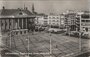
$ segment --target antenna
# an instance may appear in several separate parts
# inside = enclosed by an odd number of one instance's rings
[[[25,8],[25,2],[24,4],[24,10]]]
[[[32,11],[34,14],[35,11],[34,6],[34,2],[32,5]]]

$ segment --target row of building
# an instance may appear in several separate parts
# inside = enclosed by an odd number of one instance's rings
[[[38,13],[34,11],[34,6],[32,6],[32,12],[27,9],[29,8],[25,7],[23,8],[25,9],[19,9],[21,8],[15,9],[6,9],[4,6],[0,11],[0,25],[1,31],[8,31],[18,29],[26,29],[31,30],[35,28],[35,26],[54,26],[55,28],[55,26],[59,28],[67,28],[67,30],[74,31],[80,31],[80,28],[82,30],[86,29],[89,30],[90,28],[90,16],[89,18],[90,12],[88,11],[83,11],[77,12],[70,10],[61,14],[55,15],[57,14],[51,14],[47,15],[42,13],[43,14],[38,14]]]
[[[36,15],[35,22],[35,24],[42,26],[54,26],[61,27],[59,26],[64,25],[64,18],[63,20],[64,17],[60,15],[53,15],[55,14],[46,15],[42,14],[44,15]]]
[[[87,31],[85,30],[90,31],[90,12],[88,11],[79,11],[77,12],[73,11],[69,11],[65,13],[64,12],[65,17],[65,21],[66,25],[65,23],[67,29],[69,30],[70,28],[70,31]]]
[[[31,29],[35,28],[35,25],[44,26],[55,26],[60,27],[61,24],[64,25],[64,21],[63,17],[59,16],[61,15],[57,15],[51,14],[52,15],[39,14],[34,12],[34,8],[32,11],[32,12],[27,9],[29,8],[25,7],[24,9],[16,8],[18,9],[6,9],[4,6],[0,11],[0,27],[2,31],[7,31],[19,29],[27,29],[31,30]]]
[[[47,25],[52,26],[58,26],[60,28],[64,27],[65,28],[69,29],[71,31],[79,31],[81,28],[81,30],[85,30],[86,28],[90,29],[90,19],[89,15],[90,17],[90,12],[88,11],[80,11],[76,12],[72,10],[70,10],[68,11],[58,15],[52,14],[48,15],[42,14],[40,15],[36,15],[35,22],[35,24],[43,26],[49,26]]]

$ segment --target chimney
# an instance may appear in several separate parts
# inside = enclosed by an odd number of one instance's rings
[[[5,9],[4,5],[2,8]]]
[[[24,10],[28,10],[27,6],[26,8],[25,6]]]
[[[26,9],[27,10],[28,10],[27,6]]]
[[[24,3],[24,10],[27,10],[28,9],[25,5]]]

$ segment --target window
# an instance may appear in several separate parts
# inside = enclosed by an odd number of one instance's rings
[[[54,22],[55,22],[55,20],[51,20]]]
[[[58,22],[57,25],[59,25]]]
[[[83,22],[85,22],[85,20],[80,20]]]
[[[54,22],[53,24],[55,24]]]
[[[44,17],[44,19],[49,19],[46,17]]]
[[[90,22],[90,20],[86,20],[86,22]]]
[[[84,18],[90,18],[89,14],[82,14],[81,17]]]
[[[26,31],[23,32],[26,34]]]
[[[18,32],[16,30],[16,35],[18,35]]]
[[[5,20],[5,24],[7,27],[7,22]]]
[[[22,34],[22,31],[20,31],[20,34]]]
[[[9,23],[10,21],[9,25],[11,25],[11,22],[9,18]]]
[[[52,18],[55,19],[55,17]]]
[[[46,22],[48,21],[43,21]]]
[[[1,23],[1,26],[3,26],[3,23]]]
[[[59,17],[56,18],[59,19]]]
[[[56,21],[59,22],[59,20]]]
[[[48,18],[51,19],[51,17]]]

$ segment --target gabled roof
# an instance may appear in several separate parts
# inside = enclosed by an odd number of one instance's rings
[[[0,10],[0,15],[3,16],[9,16],[13,15],[14,16],[22,12],[28,15],[33,15],[29,10],[21,9],[4,9]]]

